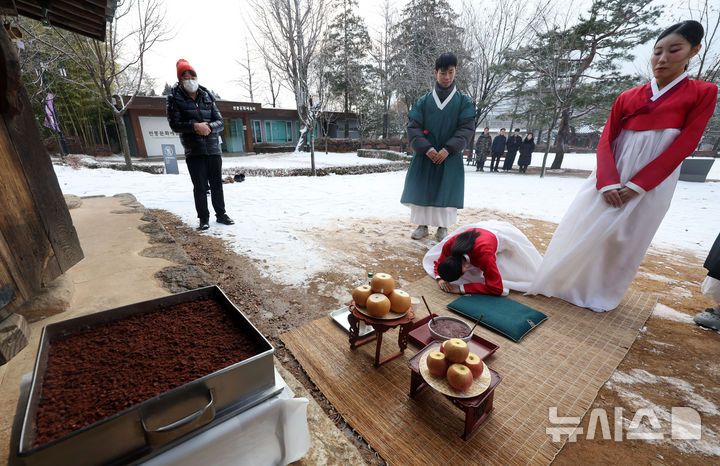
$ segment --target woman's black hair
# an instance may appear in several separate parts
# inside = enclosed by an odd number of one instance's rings
[[[470,253],[474,247],[476,238],[481,234],[476,230],[469,230],[457,236],[454,243],[451,247],[450,256],[438,264],[438,274],[445,282],[452,282],[458,279],[462,276],[462,260],[464,255]]]
[[[524,139],[524,141],[527,141],[529,136],[532,136],[534,140],[534,136],[532,132],[528,132]]]
[[[661,33],[656,41],[656,43],[668,35],[675,33],[683,37],[694,47],[701,44],[702,39],[704,35],[704,28],[700,22],[692,20],[687,20],[676,24],[675,24],[666,29]]]
[[[435,66],[436,71],[440,70],[444,71],[451,67],[457,67],[458,60],[456,56],[452,53],[444,53],[436,59]]]

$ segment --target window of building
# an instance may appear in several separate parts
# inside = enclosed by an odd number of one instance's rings
[[[252,120],[251,125],[252,123],[252,131],[253,141],[254,143],[258,143],[262,142],[261,126],[261,122],[257,120]]]
[[[281,143],[293,141],[292,134],[292,122],[288,121],[265,121],[266,141],[272,143]]]

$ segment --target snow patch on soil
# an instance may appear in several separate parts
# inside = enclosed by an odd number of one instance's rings
[[[711,401],[696,393],[692,384],[684,380],[675,377],[665,376],[658,376],[641,369],[631,369],[629,372],[615,371],[610,380],[615,384],[623,385],[644,384],[661,384],[668,389],[672,389],[679,392],[688,404],[690,406],[709,415],[720,415],[720,411],[717,406]]]
[[[674,345],[667,343],[654,340],[646,340],[650,343],[654,345],[659,346],[673,347]]]
[[[633,429],[632,432],[641,433],[663,434],[663,440],[646,440],[656,444],[667,444],[686,453],[720,456],[720,436],[705,423],[702,427],[701,440],[684,440],[672,438],[672,416],[671,411],[652,402],[627,386],[635,384],[661,384],[670,389],[681,393],[687,406],[708,415],[717,416],[720,412],[715,404],[694,392],[692,385],[686,381],[677,378],[664,376],[657,376],[646,371],[638,369],[633,369],[626,373],[616,370],[607,384],[616,391],[619,397],[625,400],[632,409],[636,412],[641,409],[649,409],[657,416],[661,429],[652,428],[644,417],[639,429]],[[627,432],[631,419],[623,417],[623,423]]]
[[[672,284],[678,283],[677,281],[670,278],[655,274],[647,272],[638,272],[637,277],[651,280],[663,283]]]
[[[652,316],[668,320],[691,324],[695,325],[693,320],[693,316],[688,315],[680,312],[672,308],[661,303],[657,303],[653,309]]]

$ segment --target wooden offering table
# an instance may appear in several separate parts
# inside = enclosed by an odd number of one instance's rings
[[[470,439],[477,431],[482,424],[486,421],[494,409],[493,405],[494,391],[497,386],[502,380],[498,373],[488,367],[491,374],[491,381],[489,387],[484,392],[477,396],[470,398],[459,398],[443,394],[448,399],[465,413],[465,422],[464,431],[461,438],[466,441]],[[422,355],[429,351],[435,350],[440,346],[435,342],[429,344],[407,362],[411,370],[411,384],[409,396],[413,398],[416,393],[423,388],[428,385],[421,374],[419,366]]]
[[[408,344],[408,335],[413,326],[414,312],[412,305],[405,315],[396,319],[380,319],[370,317],[360,312],[352,302],[349,306],[350,313],[348,316],[348,321],[350,326],[349,333],[350,348],[353,350],[358,347],[374,340],[377,340],[374,366],[377,367],[403,354]],[[399,350],[381,359],[380,357],[383,335],[387,330],[400,326],[398,338]],[[359,338],[360,326],[361,321],[373,327],[375,333],[371,335]]]

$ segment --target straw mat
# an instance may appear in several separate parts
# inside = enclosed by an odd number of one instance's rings
[[[599,390],[622,360],[652,311],[655,301],[653,295],[631,290],[618,308],[610,312],[598,313],[576,307],[558,299],[512,293],[510,297],[548,315],[548,319],[517,343],[478,325],[475,333],[499,345],[499,350],[484,361],[501,375],[502,381],[495,391],[494,412],[476,434],[467,442],[460,439],[464,426],[464,413],[441,394],[429,387],[424,388],[413,399],[409,398],[410,372],[406,361],[421,349],[410,344],[404,355],[378,368],[373,367],[375,343],[369,343],[353,351],[349,349],[348,334],[329,318],[319,319],[282,335],[282,339],[321,391],[354,429],[388,462],[395,465],[439,464],[549,464],[564,445],[568,435],[563,435],[560,442],[553,442],[546,428],[555,426],[549,422],[549,407],[557,407],[557,415],[582,417],[595,398]],[[403,288],[413,296],[425,296],[432,311],[441,315],[453,315],[445,306],[458,296],[443,293],[429,276]],[[397,350],[397,329],[387,332],[383,338],[382,355]],[[428,314],[422,303],[416,311],[416,321]],[[566,423],[555,427],[576,427]]]

